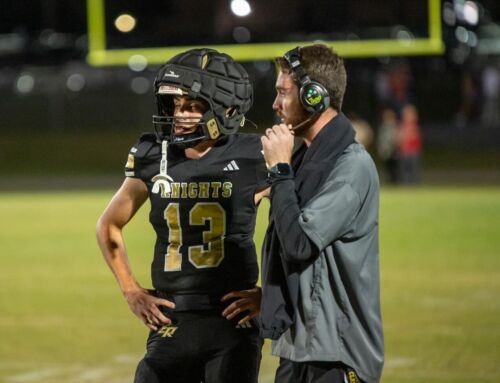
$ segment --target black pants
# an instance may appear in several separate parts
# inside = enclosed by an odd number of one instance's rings
[[[341,363],[335,362],[294,362],[280,357],[280,363],[275,375],[275,383],[361,383],[361,382],[354,371]]]
[[[136,371],[135,383],[233,383],[256,383],[261,359],[261,350],[263,342],[255,322],[247,327],[237,326],[237,321],[230,321],[221,316],[221,310],[207,310],[205,311],[191,311],[171,313],[166,314],[173,320],[172,326],[165,326],[158,331],[151,331],[147,343],[147,352],[144,358],[139,364]]]

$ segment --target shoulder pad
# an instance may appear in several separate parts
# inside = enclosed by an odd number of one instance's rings
[[[138,142],[134,146],[131,150],[131,154],[132,154],[137,158],[142,158],[146,157],[153,147],[154,147],[158,144],[156,135],[151,133],[142,134]]]
[[[139,142],[142,142],[147,141],[156,143],[157,142],[157,138],[156,134],[152,133],[143,133],[140,137]]]

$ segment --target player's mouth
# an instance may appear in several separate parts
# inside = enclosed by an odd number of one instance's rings
[[[188,126],[184,126],[176,124],[175,129],[175,133],[181,135],[193,133],[196,129],[196,126],[191,126],[193,125]]]
[[[189,117],[181,118],[183,117],[179,118],[176,118],[175,123],[175,133],[180,135],[185,134],[189,134],[195,132],[197,128],[199,120],[199,118]]]

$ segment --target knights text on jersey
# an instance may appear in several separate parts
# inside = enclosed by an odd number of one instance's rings
[[[253,195],[266,187],[267,173],[259,135],[235,134],[221,140],[199,160],[187,159],[181,150],[157,142],[155,135],[143,135],[138,143],[131,149],[125,169],[125,176],[139,178],[147,185],[151,204],[150,221],[157,235],[152,266],[152,281],[155,289],[170,294],[223,294],[231,290],[251,288],[255,285],[258,275],[255,246],[253,240],[256,212]]]

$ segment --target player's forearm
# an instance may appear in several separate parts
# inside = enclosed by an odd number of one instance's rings
[[[134,277],[129,263],[122,234],[121,229],[108,224],[107,224],[101,220],[98,223],[96,233],[97,240],[104,258],[115,277],[123,294],[127,294],[127,293],[141,288],[139,284]]]

